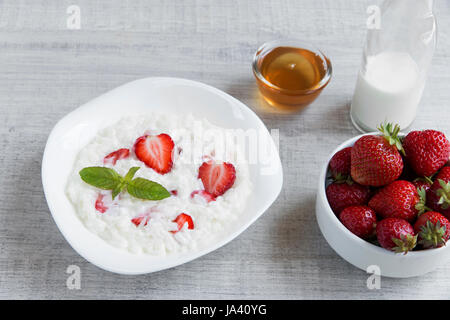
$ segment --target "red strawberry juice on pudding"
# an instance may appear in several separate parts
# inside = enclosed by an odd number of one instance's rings
[[[222,238],[245,211],[246,203],[251,191],[248,163],[244,160],[244,147],[237,138],[233,143],[227,143],[225,147],[218,142],[217,137],[225,134],[226,129],[212,125],[207,120],[195,118],[191,115],[165,115],[157,113],[143,116],[132,116],[124,118],[117,123],[99,132],[88,145],[81,149],[75,162],[73,171],[67,182],[66,193],[82,223],[92,232],[113,246],[135,253],[155,255],[164,255],[198,250]],[[93,166],[108,167],[114,170],[123,177],[133,167],[139,167],[134,178],[143,178],[159,183],[170,192],[170,197],[155,201],[135,198],[126,192],[121,192],[113,201],[111,191],[98,189],[84,182],[78,173],[84,168]]]

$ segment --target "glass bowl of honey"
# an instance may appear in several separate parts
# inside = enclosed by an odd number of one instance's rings
[[[252,66],[258,87],[265,100],[271,105],[277,108],[294,111],[304,108],[315,100],[330,81],[332,74],[332,66],[330,60],[319,50],[310,45],[301,43],[294,40],[268,42],[262,45],[255,54]]]

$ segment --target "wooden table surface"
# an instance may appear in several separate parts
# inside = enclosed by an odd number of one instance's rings
[[[450,265],[439,266],[435,272],[413,279],[381,279],[381,290],[368,290],[366,284],[368,275],[345,262],[327,245],[316,224],[314,206],[319,168],[327,156],[338,144],[357,134],[349,120],[349,106],[362,54],[368,5],[380,3],[376,0],[226,0],[151,1],[147,0],[70,1],[44,0],[29,1],[2,0],[0,6],[0,186],[0,298],[41,299],[79,298],[148,299],[182,298],[203,299],[241,298],[270,299],[335,299],[450,298]],[[141,276],[121,276],[104,271],[87,262],[70,247],[58,230],[51,216],[44,197],[41,182],[41,160],[48,134],[59,119],[80,105],[113,88],[129,81],[149,76],[171,76],[197,80],[217,87],[241,100],[257,113],[270,129],[280,129],[280,153],[284,169],[284,187],[278,199],[268,211],[245,232],[226,246],[197,260],[169,270]],[[252,56],[258,46],[266,41],[294,37],[322,48],[331,58],[334,69],[333,80],[317,101],[301,113],[291,115],[279,114],[267,107],[256,90],[251,68]],[[439,26],[439,42],[418,116],[413,128],[433,127],[449,133],[450,109],[450,1],[437,0],[435,10]],[[81,9],[81,30],[67,30],[67,7],[74,3]],[[66,286],[68,265],[78,265],[81,270],[81,290],[69,290]]]

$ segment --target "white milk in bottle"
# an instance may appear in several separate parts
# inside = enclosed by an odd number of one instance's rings
[[[366,71],[365,74],[359,73],[352,104],[352,117],[354,121],[370,131],[375,131],[378,125],[385,122],[392,122],[400,125],[401,129],[409,127],[416,117],[417,107],[420,101],[424,87],[425,81],[420,75],[419,69],[417,64],[407,52],[391,52],[387,51],[376,55],[367,57]]]
[[[385,122],[397,124],[404,130],[410,126],[416,117],[417,111],[425,85],[426,75],[430,65],[436,44],[436,22],[432,11],[433,7],[433,0],[385,0],[379,11],[379,25],[368,29],[366,45],[364,51],[363,63],[359,73],[351,106],[351,119],[356,128],[364,132],[376,131],[378,126]]]

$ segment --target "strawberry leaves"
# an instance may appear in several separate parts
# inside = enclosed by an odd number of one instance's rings
[[[398,150],[400,152],[405,156],[405,152],[400,138],[398,135],[400,131],[400,126],[396,125],[393,128],[393,124],[389,123],[384,123],[386,124],[381,124],[378,128],[378,129],[383,135],[383,136],[388,142],[391,146],[394,145]]]
[[[450,182],[446,182],[442,179],[438,179],[438,182],[441,188],[436,191],[436,194],[440,197],[438,203],[442,208],[443,209],[448,209],[450,206]]]
[[[446,244],[446,240],[447,240],[445,236],[446,232],[446,226],[441,226],[440,221],[437,221],[434,225],[431,221],[427,221],[425,226],[421,226],[419,235],[421,239],[418,244],[422,244],[426,248],[436,248]]]
[[[132,167],[124,177],[120,176],[115,170],[104,167],[86,167],[79,172],[81,179],[88,184],[101,189],[108,190],[112,190],[112,197],[113,199],[124,190],[126,189],[131,196],[144,200],[161,200],[170,197],[170,193],[161,185],[155,182],[142,178],[133,178],[135,174],[140,168],[138,167]]]
[[[415,208],[418,212],[418,216],[419,216],[426,212],[431,211],[431,209],[426,206],[426,190],[423,188],[418,188],[417,191],[419,196],[419,200],[415,206]]]
[[[417,243],[417,235],[413,235],[407,234],[409,235],[403,235],[399,238],[396,238],[392,237],[392,242],[396,245],[391,250],[395,252],[396,253],[402,253],[407,254],[407,253],[415,248]]]

